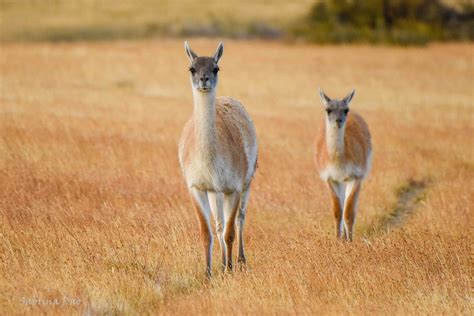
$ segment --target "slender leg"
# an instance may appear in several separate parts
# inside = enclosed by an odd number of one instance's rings
[[[211,211],[215,220],[216,231],[220,246],[221,250],[222,258],[222,268],[224,272],[227,263],[226,258],[226,247],[224,241],[224,223],[223,200],[223,194],[214,192],[208,191],[208,195]]]
[[[248,187],[242,194],[240,198],[240,202],[239,209],[237,217],[238,233],[239,246],[238,257],[238,263],[244,265],[246,264],[246,259],[244,251],[243,234],[243,230],[245,222],[247,204],[249,199],[250,187]]]
[[[343,211],[342,207],[344,203],[344,185],[340,183],[330,180],[328,180],[328,185],[331,196],[333,212],[335,218],[336,224],[336,238],[343,238],[344,230],[343,223],[342,219]]]
[[[192,198],[193,203],[195,207],[198,218],[200,225],[201,235],[203,242],[205,251],[206,261],[206,276],[211,277],[212,260],[212,256],[213,238],[210,221],[210,212],[211,214],[208,198],[206,191],[198,190],[194,188],[191,188],[190,191]]]
[[[235,227],[236,217],[240,201],[240,192],[232,192],[234,193],[224,194],[224,206],[225,224],[225,228],[224,237],[226,245],[227,270],[232,271],[232,251],[233,243],[235,239]]]
[[[356,210],[359,194],[361,186],[361,180],[354,180],[349,182],[347,186],[346,191],[347,198],[344,204],[344,224],[346,232],[346,239],[352,242],[353,232],[353,227],[355,220],[356,214]]]

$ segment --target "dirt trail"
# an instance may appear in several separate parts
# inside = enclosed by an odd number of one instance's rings
[[[419,202],[421,201],[426,191],[428,184],[426,180],[416,180],[410,179],[408,183],[398,189],[397,194],[397,201],[386,216],[380,221],[375,230],[385,232],[389,231],[393,228],[401,225],[414,211]]]

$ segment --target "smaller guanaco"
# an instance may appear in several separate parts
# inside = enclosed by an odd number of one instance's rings
[[[354,89],[343,99],[331,99],[320,89],[320,96],[325,109],[325,122],[321,127],[316,137],[315,148],[315,164],[322,180],[326,182],[330,192],[333,212],[336,222],[336,232],[338,238],[352,241],[357,204],[362,182],[370,170],[372,149],[370,132],[367,124],[360,115],[349,109],[349,105],[355,94]]]

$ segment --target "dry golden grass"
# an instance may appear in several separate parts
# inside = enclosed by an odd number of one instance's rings
[[[177,162],[177,143],[182,127],[192,111],[191,92],[182,40],[156,40],[152,41],[60,44],[10,44],[1,46],[0,240],[0,313],[112,313],[221,314],[232,313],[299,314],[397,314],[472,314],[472,211],[474,170],[473,157],[473,44],[432,45],[426,48],[396,48],[357,46],[322,47],[301,45],[289,46],[273,42],[249,42],[227,41],[222,62],[219,95],[232,95],[243,102],[254,119],[259,138],[260,154],[259,167],[251,195],[246,231],[249,271],[222,276],[215,267],[215,276],[210,282],[204,278],[204,260],[196,219]],[[316,92],[319,85],[332,97],[343,96],[352,86],[358,90],[352,107],[365,117],[373,133],[374,157],[373,170],[362,190],[354,243],[336,241],[328,194],[313,170],[312,143],[323,112]],[[211,53],[215,48],[215,40],[192,40],[196,52]],[[63,304],[63,296],[81,300],[78,306]],[[24,304],[26,299],[42,299],[41,303]],[[59,299],[60,306],[42,304]]]

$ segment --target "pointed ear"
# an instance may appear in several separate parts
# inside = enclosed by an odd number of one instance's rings
[[[185,51],[191,63],[192,63],[194,59],[198,57],[196,53],[190,48],[188,43],[186,40],[184,43]]]
[[[326,105],[332,100],[324,93],[324,92],[320,87],[319,92],[320,96],[323,104]]]
[[[214,55],[214,59],[217,64],[218,62],[222,56],[223,54],[224,47],[223,42],[220,42]]]
[[[354,89],[342,100],[347,104],[345,105],[349,105],[349,104],[354,96],[355,94],[355,89]]]

